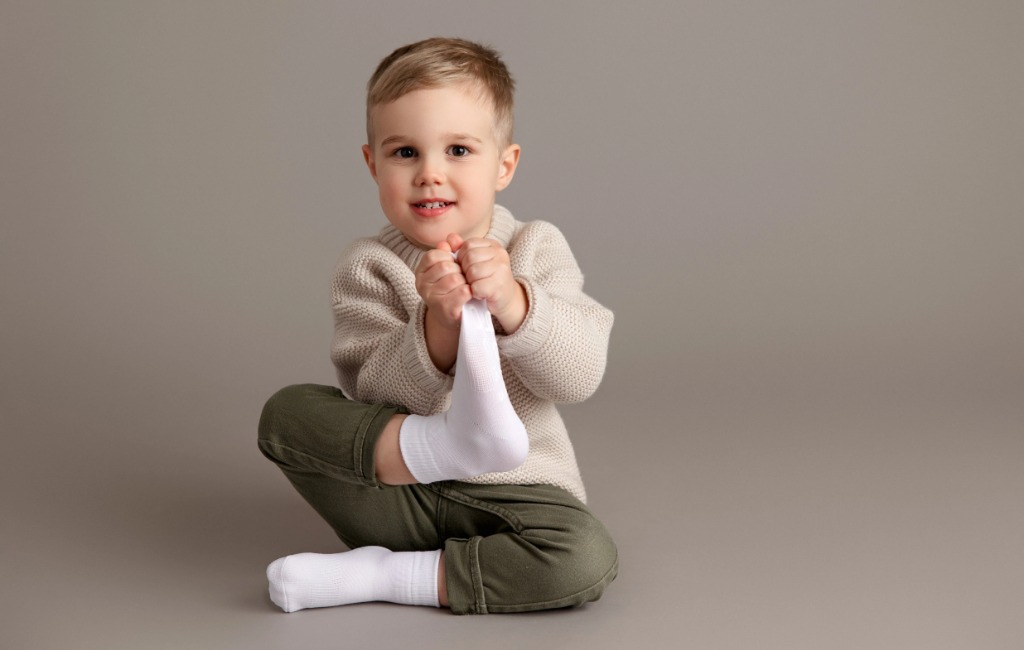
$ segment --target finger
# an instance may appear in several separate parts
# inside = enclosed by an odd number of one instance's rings
[[[463,246],[464,242],[463,238],[456,233],[452,233],[448,235],[446,242],[442,243],[449,245],[449,252],[457,251]]]
[[[481,261],[472,262],[463,266],[461,270],[467,282],[471,284],[486,279],[494,277],[501,269],[501,265],[490,259]]]
[[[502,247],[500,243],[494,240],[481,238],[464,241],[460,254],[460,259],[471,256],[478,259],[486,259],[502,257],[507,258],[508,256],[507,251]]]
[[[455,263],[450,257],[449,259],[443,262],[439,262],[423,270],[419,275],[421,281],[427,285],[433,285],[438,283],[444,278],[451,276],[460,282],[465,282],[464,274],[460,266]]]
[[[465,274],[471,268],[478,265],[493,264],[501,261],[499,249],[488,247],[483,247],[469,248],[464,245],[463,249],[459,254],[458,261]]]
[[[424,254],[417,267],[417,273],[423,273],[433,266],[440,264],[446,264],[452,262],[451,252],[438,249],[432,249]]]
[[[442,252],[435,249],[426,252],[421,258],[417,266],[416,273],[422,273],[440,260],[442,256]]]
[[[460,319],[463,307],[472,297],[471,291],[468,285],[462,285],[445,296],[439,301],[437,309],[447,317],[451,321],[457,323]]]
[[[496,301],[499,298],[500,284],[491,278],[487,278],[467,285],[470,289],[473,298],[478,299],[485,300],[489,303]]]
[[[445,296],[453,292],[458,291],[461,287],[468,286],[468,284],[463,276],[459,273],[447,274],[439,278],[434,282],[430,284],[431,291],[438,296]]]
[[[500,243],[495,240],[487,238],[471,238],[462,242],[462,247],[466,249],[475,249],[482,248],[501,247]]]
[[[474,254],[478,255],[483,251],[490,249],[493,245],[501,248],[497,241],[480,238],[473,238],[466,240],[459,238],[459,246],[457,258],[461,263],[467,255]]]
[[[457,311],[461,316],[461,309],[472,297],[472,293],[468,284],[465,284],[450,293],[448,297],[452,305],[457,307]]]

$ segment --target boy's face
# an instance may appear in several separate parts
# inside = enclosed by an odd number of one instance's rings
[[[516,145],[500,146],[496,138],[494,113],[489,98],[468,85],[454,85],[413,91],[390,103],[371,109],[374,142],[363,146],[363,154],[371,174],[378,186],[381,206],[388,220],[410,240],[424,248],[434,248],[455,232],[465,239],[484,236],[489,230],[496,194],[511,182],[518,160],[520,148]]]

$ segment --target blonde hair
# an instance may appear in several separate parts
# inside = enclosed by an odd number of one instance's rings
[[[499,54],[491,48],[464,39],[435,37],[398,48],[380,62],[367,85],[367,132],[369,145],[373,146],[371,111],[374,107],[392,102],[412,91],[460,83],[476,85],[481,91],[489,95],[494,107],[496,138],[502,148],[512,143],[513,131],[513,105],[514,81]]]

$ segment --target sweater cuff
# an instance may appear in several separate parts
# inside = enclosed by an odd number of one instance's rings
[[[449,389],[452,380],[451,376],[438,370],[431,359],[427,350],[424,326],[425,304],[421,303],[406,328],[403,343],[403,350],[402,359],[408,373],[419,388],[432,395]]]
[[[550,336],[554,321],[554,306],[550,297],[545,290],[537,286],[529,279],[516,277],[516,279],[524,288],[528,297],[529,305],[526,317],[521,325],[512,335],[498,336],[498,347],[501,352],[511,358],[527,356],[539,350]]]

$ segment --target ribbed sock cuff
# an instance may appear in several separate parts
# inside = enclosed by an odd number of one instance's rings
[[[408,584],[407,599],[407,604],[413,605],[439,607],[438,590],[437,586],[438,578],[438,572],[441,550],[424,552],[411,552],[410,580]]]
[[[439,607],[437,576],[441,550],[417,552],[393,552],[385,560],[383,580],[377,584],[382,591],[377,593],[375,599],[402,604]]]
[[[446,476],[437,465],[432,448],[430,444],[431,419],[438,416],[424,416],[410,415],[403,421],[399,434],[399,444],[403,459],[410,472],[419,483],[426,484],[448,479],[453,477]]]

